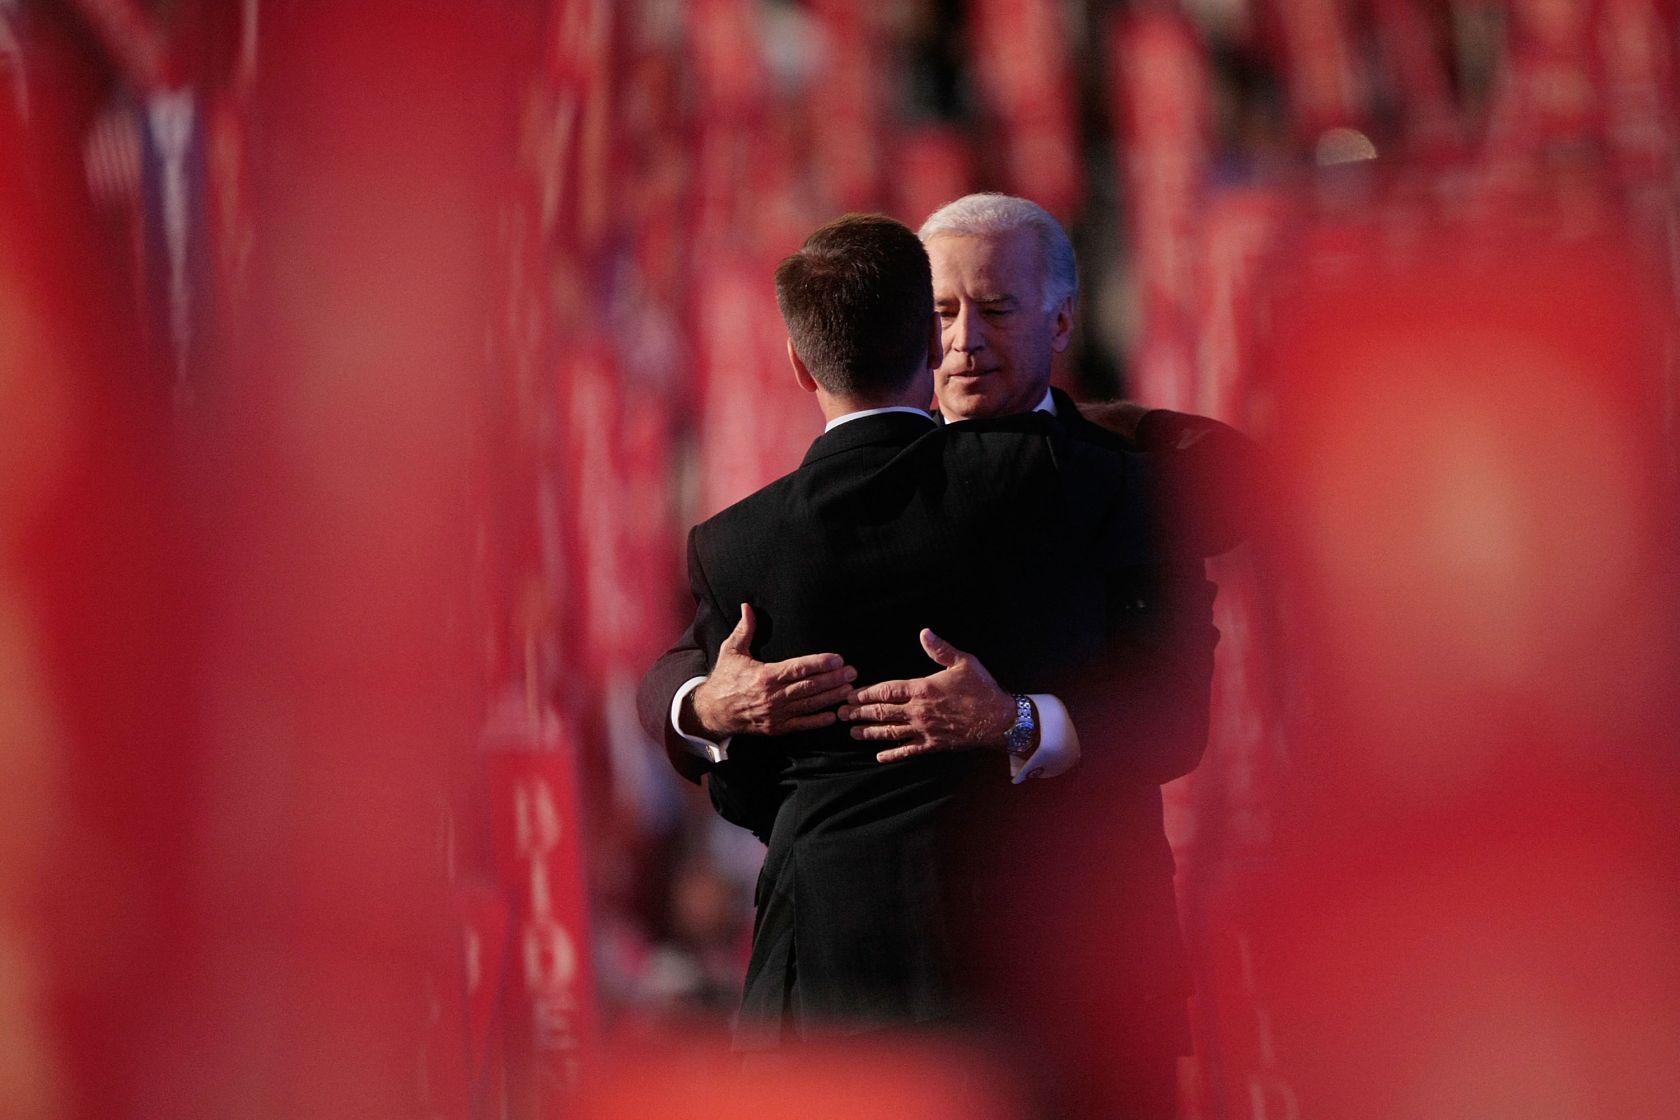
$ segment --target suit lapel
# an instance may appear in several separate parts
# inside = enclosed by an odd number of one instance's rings
[[[1062,390],[1053,386],[1050,390],[1055,409],[1055,419],[1067,433],[1089,439],[1097,433],[1107,431],[1085,419],[1070,396]]]

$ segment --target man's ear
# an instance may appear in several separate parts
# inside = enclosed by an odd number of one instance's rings
[[[802,389],[808,392],[816,392],[818,386],[805,364],[796,351],[791,336],[786,341],[786,352],[797,382]]]
[[[1052,348],[1055,353],[1065,352],[1071,342],[1074,323],[1074,296],[1070,295],[1062,300],[1053,312],[1052,335]]]
[[[928,365],[929,369],[938,369],[943,361],[942,325],[937,310],[932,316],[930,330]]]

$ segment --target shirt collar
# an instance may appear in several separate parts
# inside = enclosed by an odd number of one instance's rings
[[[1048,413],[1053,417],[1057,415],[1056,405],[1051,389],[1047,388],[1042,399],[1031,411]],[[947,417],[939,416],[939,422],[944,423],[950,422]],[[830,425],[841,422],[852,417],[848,416],[835,421]],[[864,415],[864,413],[858,413],[852,415]]]
[[[908,406],[888,406],[855,411],[829,420],[825,426],[824,433],[832,431],[839,426],[854,420],[876,415],[899,412],[912,414],[932,420],[932,416],[928,411]]]

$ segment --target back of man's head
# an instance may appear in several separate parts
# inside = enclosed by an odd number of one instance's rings
[[[882,214],[847,214],[813,231],[799,251],[783,260],[774,275],[778,304],[796,351],[812,376],[828,393],[868,401],[900,392],[928,368],[933,309],[931,273],[927,255],[918,237],[902,224]]]
[[[1021,230],[1030,230],[1037,241],[1044,270],[1043,280],[1044,311],[1053,311],[1064,300],[1075,296],[1078,285],[1077,263],[1071,242],[1061,224],[1039,205],[1027,199],[993,192],[966,195],[942,206],[928,217],[918,232],[919,238],[925,243],[942,236],[975,237],[999,237]]]

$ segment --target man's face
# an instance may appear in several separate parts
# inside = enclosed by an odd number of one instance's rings
[[[1072,336],[1071,298],[1049,312],[1044,310],[1044,267],[1033,231],[1023,229],[999,236],[936,236],[926,243],[932,267],[935,303],[941,326],[943,359],[935,374],[935,390],[942,413],[952,421],[1028,412],[1040,403],[1050,382],[1053,353],[1065,350]]]

